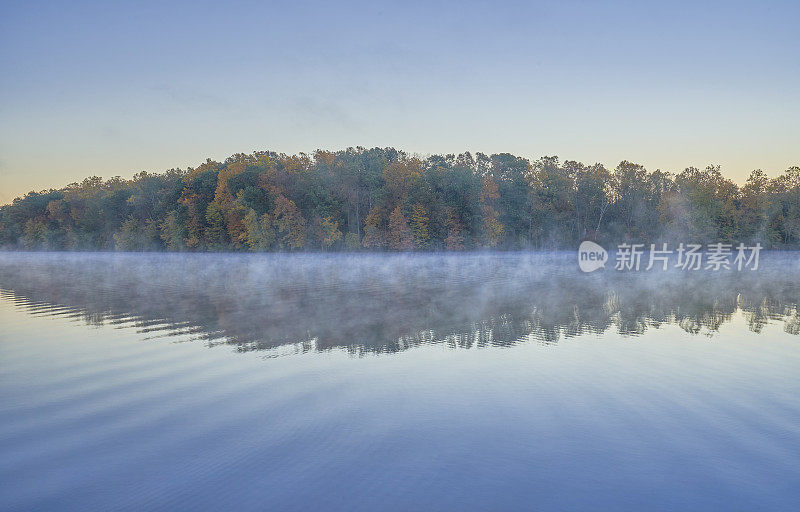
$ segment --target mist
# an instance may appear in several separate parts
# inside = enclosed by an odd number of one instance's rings
[[[0,256],[0,290],[19,306],[36,314],[66,316],[88,324],[131,325],[149,338],[188,335],[210,346],[227,345],[238,351],[271,350],[282,347],[297,351],[343,349],[353,354],[396,352],[423,344],[439,343],[458,348],[512,345],[523,342],[552,343],[581,334],[611,331],[633,337],[666,324],[676,324],[689,333],[711,336],[738,313],[744,314],[749,329],[757,333],[769,322],[782,322],[786,333],[800,334],[800,265],[793,253],[763,253],[759,270],[619,272],[610,267],[590,275],[579,272],[573,252],[437,254],[372,254],[284,255],[76,253],[5,253]]]

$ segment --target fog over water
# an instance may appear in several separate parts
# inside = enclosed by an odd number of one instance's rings
[[[579,270],[575,252],[545,253],[264,255],[246,254],[0,253],[0,510],[592,510],[795,510],[800,497],[800,260],[797,253],[762,253],[758,270],[621,272],[609,267],[586,275]]]
[[[529,340],[553,343],[564,337],[613,330],[633,337],[666,323],[675,323],[688,332],[711,335],[739,310],[745,314],[749,329],[758,332],[766,322],[783,322],[786,333],[799,334],[800,322],[797,305],[800,294],[800,257],[794,253],[762,253],[759,270],[723,271],[652,270],[647,272],[619,272],[610,268],[587,275],[579,272],[572,252],[551,253],[507,253],[384,255],[210,255],[79,253],[7,253],[0,255],[0,290],[37,314],[65,315],[87,323],[131,324],[152,337],[192,333],[210,345],[229,344],[242,351],[271,349],[290,344],[302,350],[342,348],[357,354],[365,351],[392,352],[425,343],[442,343],[456,347],[505,346]]]

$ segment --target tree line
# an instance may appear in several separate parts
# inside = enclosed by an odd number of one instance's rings
[[[720,166],[692,167],[675,174],[623,161],[611,171],[601,164],[589,165],[552,156],[532,161],[507,153],[416,156],[391,148],[357,148],[290,155],[268,151],[234,155],[222,162],[208,160],[196,168],[172,169],[162,173],[139,172],[131,179],[90,177],[62,188],[29,193],[0,208],[0,247],[7,249],[50,250],[284,251],[363,250],[379,251],[572,248],[584,238],[612,244],[627,242],[650,243],[669,241],[693,243],[730,242],[760,243],[767,248],[800,248],[800,167],[793,166],[774,179],[755,169],[741,187],[721,174]]]

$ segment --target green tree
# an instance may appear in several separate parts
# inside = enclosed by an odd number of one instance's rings
[[[251,208],[245,216],[244,221],[246,232],[245,242],[252,251],[265,251],[271,249],[275,241],[275,231],[273,225],[273,220],[269,214],[265,213],[260,216]]]

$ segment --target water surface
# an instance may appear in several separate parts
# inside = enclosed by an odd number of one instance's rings
[[[0,254],[0,509],[115,509],[464,510],[509,509],[570,510],[625,509],[636,510],[795,510],[800,498],[800,258],[790,253],[765,255],[757,272],[579,273],[572,253],[528,254],[303,256],[279,255],[29,254]]]

